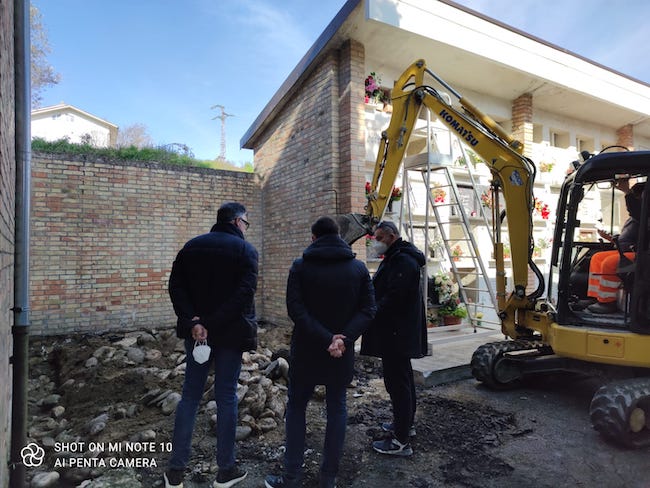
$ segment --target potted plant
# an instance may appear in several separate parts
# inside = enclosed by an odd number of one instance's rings
[[[552,161],[541,161],[539,167],[540,172],[550,172],[554,169],[555,161],[550,160]]]
[[[491,208],[492,206],[492,198],[491,191],[486,190],[484,191],[483,191],[480,197],[482,206],[487,208]]]
[[[393,187],[388,203],[388,211],[391,212],[393,211],[393,203],[396,202],[400,201],[402,196],[402,190],[398,187]]]
[[[457,245],[452,248],[452,256],[454,261],[459,261],[463,254],[463,251],[460,245]]]
[[[454,294],[447,299],[438,310],[438,316],[442,318],[443,325],[457,325],[461,323],[463,318],[467,317],[467,310],[464,303],[461,303],[456,293]]]

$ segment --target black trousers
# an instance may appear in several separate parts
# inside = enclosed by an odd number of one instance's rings
[[[394,431],[396,439],[403,443],[408,442],[408,435],[409,429],[413,426],[416,409],[416,394],[412,368],[410,358],[399,356],[388,356],[382,358],[384,382],[387,391],[391,399],[393,408],[393,417]]]

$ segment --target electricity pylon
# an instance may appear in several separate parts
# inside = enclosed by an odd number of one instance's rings
[[[220,156],[219,156],[221,160],[225,161],[226,157],[226,140],[225,121],[227,117],[233,117],[233,114],[229,114],[225,112],[225,106],[216,104],[218,105],[212,105],[211,109],[219,108],[221,110],[221,114],[212,118],[212,120],[221,119],[221,147]]]

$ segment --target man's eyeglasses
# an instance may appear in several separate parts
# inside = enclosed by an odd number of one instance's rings
[[[250,223],[243,218],[240,217],[239,220],[245,225],[245,229],[248,230],[250,226]]]

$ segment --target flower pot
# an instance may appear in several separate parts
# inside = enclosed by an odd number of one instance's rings
[[[443,323],[445,326],[450,325],[457,325],[462,323],[462,319],[461,317],[453,316],[447,315],[449,316],[443,316]]]

